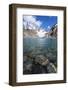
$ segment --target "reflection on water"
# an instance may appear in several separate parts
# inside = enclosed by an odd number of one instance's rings
[[[40,64],[38,63],[36,63],[37,65],[35,65],[36,60],[37,55],[38,56],[41,57],[38,55],[42,55],[42,59],[44,57],[48,59],[50,64],[51,62],[55,67],[56,69],[57,67],[57,39],[55,38],[24,38],[23,41],[23,56],[24,54],[23,63],[23,74],[35,74],[38,72],[38,73],[48,73],[48,71],[44,69],[41,68],[43,68],[42,65],[42,63],[40,67],[38,66]],[[35,72],[36,70],[33,68],[36,68],[37,69],[37,67],[39,67],[39,69],[43,70],[39,72],[37,71],[37,72]],[[34,64],[34,67],[33,66]]]

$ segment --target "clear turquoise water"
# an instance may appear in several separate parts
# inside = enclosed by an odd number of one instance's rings
[[[23,41],[23,51],[24,55],[28,55],[29,54],[33,57],[34,56],[35,58],[35,56],[40,54],[45,56],[45,57],[49,59],[49,61],[55,64],[56,67],[57,65],[57,39],[55,38],[24,38]]]

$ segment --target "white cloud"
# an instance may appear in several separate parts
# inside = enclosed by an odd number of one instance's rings
[[[34,16],[25,16],[23,17],[26,22],[35,22],[36,21]]]
[[[41,28],[39,27],[43,24],[42,23],[39,19],[38,21],[35,16],[23,16],[24,23],[23,24],[25,29],[29,28],[30,29],[34,29],[32,30],[39,28]]]
[[[46,28],[41,28],[40,30],[45,33],[46,33],[48,32],[44,29]]]
[[[49,26],[46,28],[50,29],[52,27]]]
[[[36,24],[39,28],[41,26],[42,22],[40,21],[36,21]]]

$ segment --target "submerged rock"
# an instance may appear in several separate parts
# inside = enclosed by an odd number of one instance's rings
[[[44,70],[47,68],[45,68],[41,65],[38,63],[33,62],[32,69],[32,74],[38,74],[47,73],[47,70]]]
[[[32,66],[31,62],[30,64],[25,64],[23,65],[24,69],[23,70],[23,74],[31,74]]]
[[[28,58],[26,57],[28,56],[23,56],[23,61],[26,62]]]
[[[50,63],[47,65],[47,69],[48,73],[56,73],[57,71],[57,70],[54,64],[52,63]]]
[[[56,55],[53,54],[53,53],[50,53],[46,54],[46,55],[50,62],[55,63],[57,64],[57,60],[55,59],[57,59]]]
[[[37,55],[35,59],[35,62],[40,64],[41,65],[46,65],[50,62],[49,61],[44,55]]]
[[[55,65],[49,61],[50,60],[43,55],[36,55],[36,56],[33,60],[32,55],[28,55],[30,56],[24,56],[23,69],[24,67],[23,72],[23,74],[36,74],[49,73],[56,73],[57,71]]]

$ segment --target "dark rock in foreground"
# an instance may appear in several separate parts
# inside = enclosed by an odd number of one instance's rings
[[[55,65],[52,63],[50,63],[47,65],[47,69],[48,73],[56,73],[57,70],[56,69]]]
[[[36,74],[49,73],[56,73],[57,70],[56,69],[55,65],[48,60],[44,55],[37,55],[33,60],[32,57],[26,57],[25,55],[25,59],[24,59],[25,61],[22,63],[24,63],[24,67],[23,74]],[[29,60],[26,60],[25,60],[26,58],[27,59]]]
[[[43,66],[43,65],[46,66],[49,62],[49,60],[45,57],[42,55],[37,55],[35,59],[35,62],[38,63]]]

